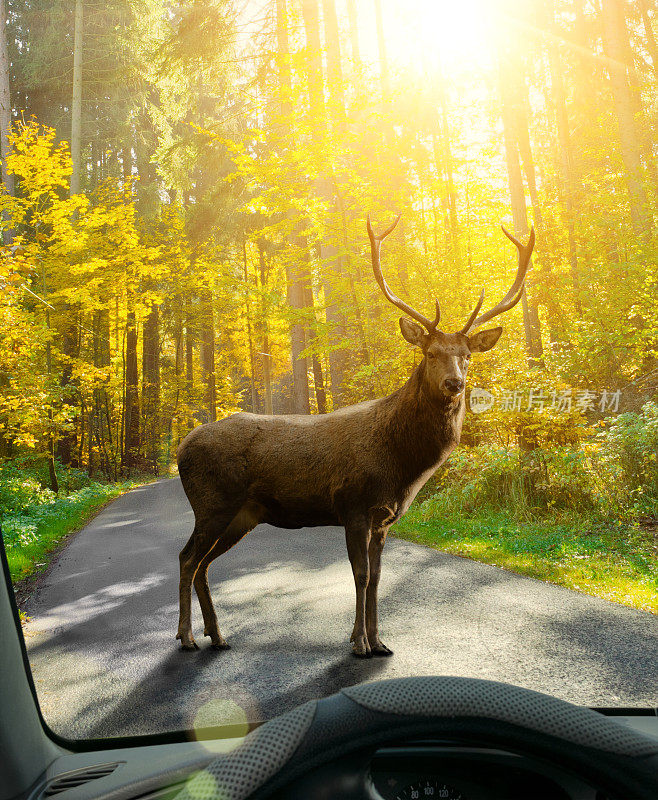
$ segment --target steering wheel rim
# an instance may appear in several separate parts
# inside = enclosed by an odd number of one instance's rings
[[[322,700],[308,702],[268,722],[251,732],[233,752],[218,757],[185,785],[176,800],[255,800],[270,796],[309,771],[361,750],[379,747],[401,739],[434,736],[457,737],[461,743],[498,748],[551,761],[594,784],[598,788],[628,800],[651,800],[658,796],[658,741],[596,712],[541,693],[503,683],[472,678],[446,677],[412,677],[380,681],[350,687]]]

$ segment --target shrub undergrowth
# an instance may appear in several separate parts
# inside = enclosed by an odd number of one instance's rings
[[[44,568],[48,562],[48,553],[54,549],[66,535],[79,528],[105,503],[136,485],[134,481],[118,483],[107,483],[91,480],[84,471],[58,466],[60,490],[57,494],[45,486],[47,474],[43,466],[26,460],[17,460],[0,465],[0,517],[2,525],[2,534],[12,580],[19,581]]]
[[[575,446],[542,447],[528,452],[484,446],[459,448],[426,488],[405,517],[395,527],[395,533],[402,537],[633,606],[658,612],[658,404],[647,402],[639,413],[620,414],[604,429]]]

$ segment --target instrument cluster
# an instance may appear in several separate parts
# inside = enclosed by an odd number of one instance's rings
[[[421,743],[407,746],[384,748],[378,751],[370,763],[369,774],[369,796],[376,800],[529,800],[605,800],[594,788],[552,766],[521,756],[505,752],[481,748],[448,746],[430,743]]]

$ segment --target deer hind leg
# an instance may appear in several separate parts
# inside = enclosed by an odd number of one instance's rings
[[[210,552],[218,538],[230,522],[235,511],[223,516],[196,522],[194,530],[189,540],[179,554],[180,571],[179,592],[179,623],[176,638],[181,640],[181,645],[184,650],[193,650],[198,648],[192,634],[191,617],[191,599],[192,583],[202,561]]]
[[[369,566],[370,574],[366,594],[366,629],[368,641],[373,655],[389,656],[394,653],[380,641],[378,629],[378,587],[381,569],[381,556],[387,533],[388,527],[373,530],[368,548]]]
[[[204,636],[210,636],[212,648],[220,649],[226,649],[230,647],[220,633],[217,618],[209,588],[207,575],[209,566],[216,557],[222,553],[218,552],[220,538],[213,546],[209,553],[203,558],[195,575],[193,582],[202,612],[204,624]]]
[[[210,551],[204,556],[194,577],[194,586],[202,612],[204,623],[204,636],[211,637],[211,646],[216,649],[227,649],[231,647],[223,637],[219,629],[218,622],[209,587],[207,574],[210,564],[218,557],[226,552],[255,527],[259,523],[261,516],[261,508],[254,503],[248,503],[242,507],[216,541]]]
[[[354,627],[351,638],[353,654],[362,658],[369,658],[372,654],[366,630],[366,594],[370,576],[368,550],[370,535],[370,528],[365,519],[353,520],[346,525],[346,539],[348,554],[351,564],[355,583],[356,595],[356,611]]]

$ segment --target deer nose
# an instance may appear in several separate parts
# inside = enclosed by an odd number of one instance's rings
[[[447,378],[444,382],[444,386],[449,392],[457,394],[462,391],[464,387],[464,383],[461,379],[451,378]]]

